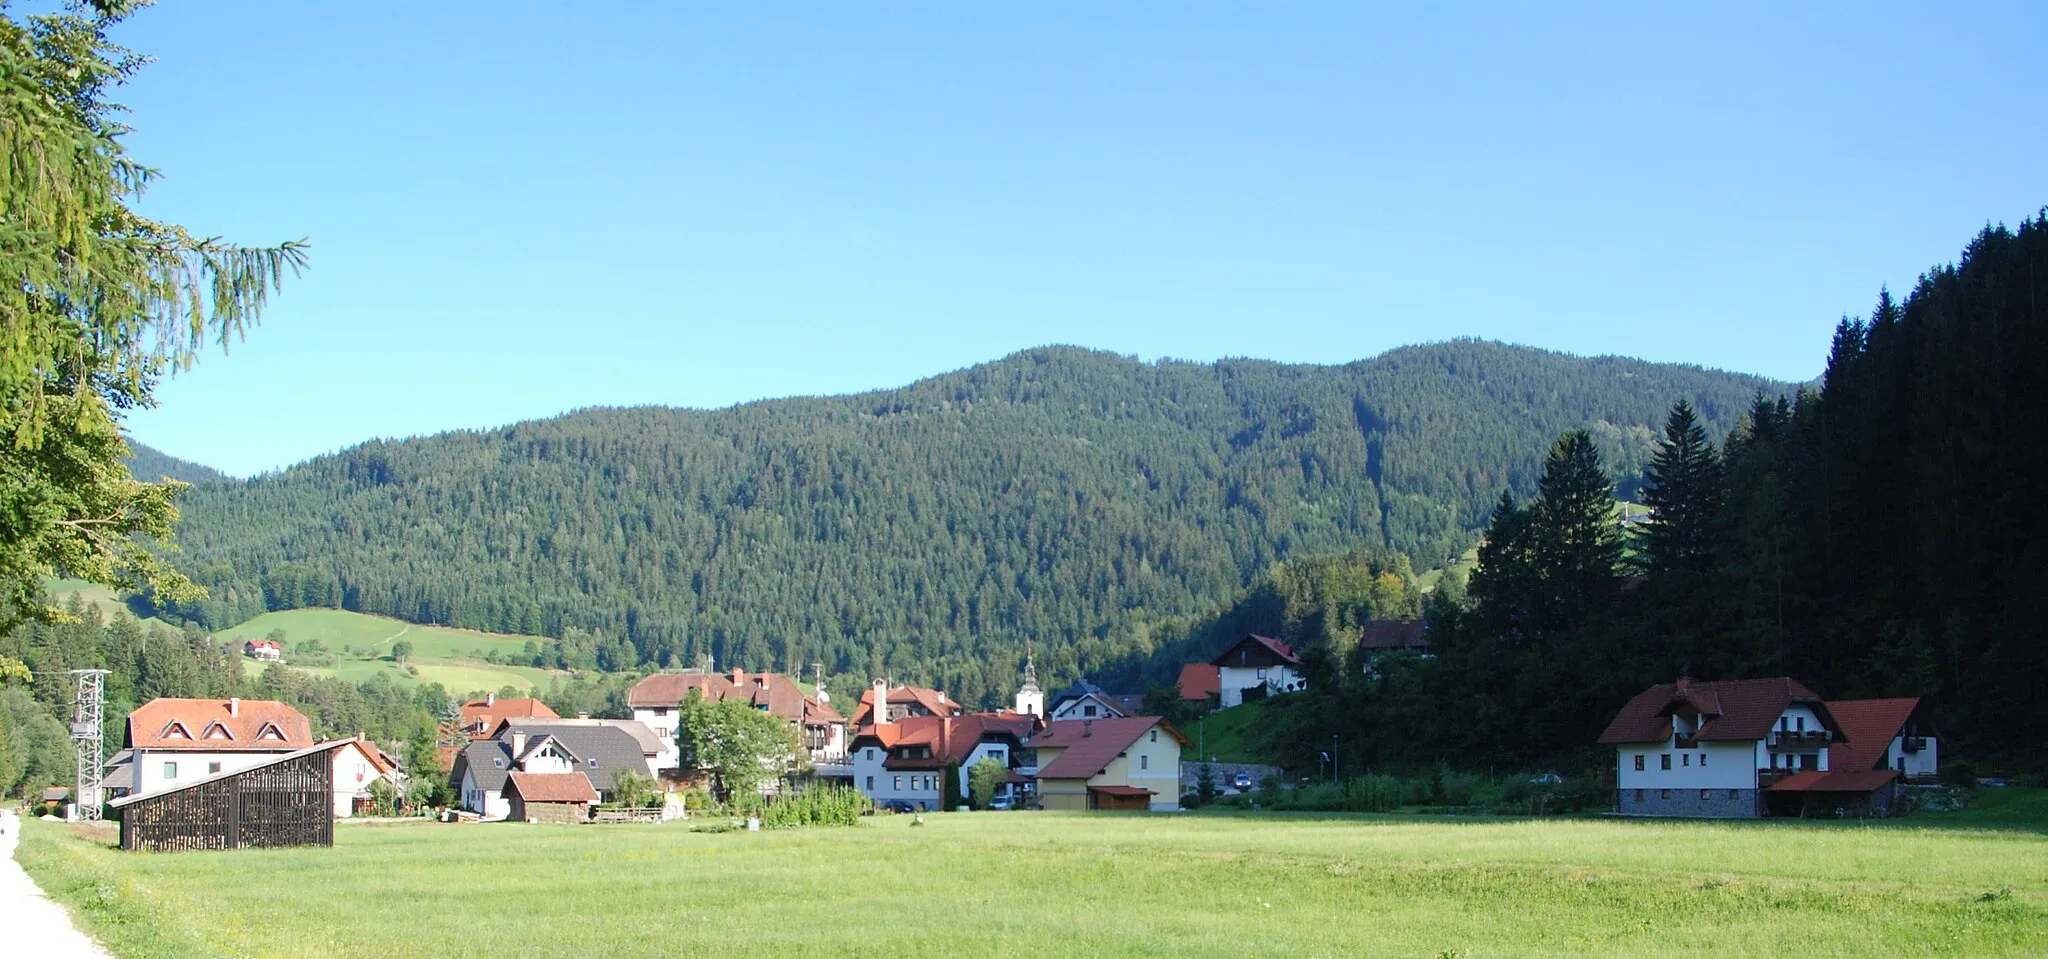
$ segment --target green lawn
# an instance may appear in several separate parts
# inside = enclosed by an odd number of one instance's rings
[[[1190,745],[1185,751],[1185,761],[1202,761],[1236,763],[1265,763],[1271,759],[1263,751],[1253,748],[1248,741],[1248,734],[1263,713],[1266,701],[1255,701],[1217,711],[1186,725],[1181,731],[1188,737]]]
[[[933,814],[918,828],[905,817],[880,817],[857,828],[711,835],[665,826],[342,825],[334,849],[158,854],[126,854],[55,824],[31,822],[19,857],[34,876],[121,957],[434,955],[663,957],[708,955],[1455,956],[1729,956],[2048,955],[2048,845],[2035,810],[2007,817],[2017,828],[1971,828],[1973,813],[1918,817],[1934,825],[1771,822],[1734,825],[1582,819],[1541,821],[1227,815]]]
[[[51,603],[62,606],[68,596],[75,593],[88,605],[98,606],[107,620],[111,621],[118,612],[134,616],[117,591],[107,586],[74,579],[52,578],[43,581],[44,590]],[[143,624],[159,623],[169,628],[176,628],[153,617],[140,619]]]
[[[265,637],[273,630],[284,629],[288,666],[317,676],[335,676],[356,683],[382,674],[404,686],[436,681],[452,692],[494,691],[508,685],[529,689],[544,688],[552,676],[548,671],[530,667],[484,663],[479,652],[518,653],[539,637],[481,632],[444,627],[417,625],[361,613],[330,609],[302,609],[268,613],[215,634],[216,638],[236,643]],[[290,650],[307,639],[319,639],[337,657],[334,666],[312,667],[291,665]],[[381,657],[389,655],[395,642],[402,638],[414,644],[408,664],[418,670],[415,676],[405,666]],[[245,658],[245,674],[257,676],[268,664]]]

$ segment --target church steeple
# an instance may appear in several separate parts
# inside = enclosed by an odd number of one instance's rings
[[[1043,717],[1044,693],[1037,683],[1032,645],[1027,639],[1026,658],[1023,681],[1015,697],[1015,712]]]

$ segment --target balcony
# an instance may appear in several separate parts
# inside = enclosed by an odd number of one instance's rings
[[[1924,751],[1927,747],[1927,737],[1919,736],[1910,736],[1904,738],[1902,746],[1904,752],[1913,753]]]
[[[1690,749],[1697,748],[1698,744],[1697,733],[1687,734],[1682,733],[1674,735],[1674,748],[1679,749]]]
[[[1800,748],[1824,745],[1831,741],[1831,734],[1824,730],[1786,731],[1774,729],[1771,734],[1768,745],[1774,748]]]

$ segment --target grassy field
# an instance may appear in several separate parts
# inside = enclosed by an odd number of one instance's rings
[[[1187,748],[1185,760],[1233,763],[1262,763],[1269,760],[1263,753],[1250,747],[1247,741],[1247,733],[1258,720],[1266,704],[1262,701],[1255,701],[1220,710],[1188,724],[1181,730],[1192,744]]]
[[[1538,821],[1224,815],[936,814],[914,828],[906,817],[881,817],[853,829],[695,834],[683,826],[343,825],[333,849],[161,854],[125,854],[58,824],[30,823],[19,857],[34,877],[121,957],[411,955],[670,957],[706,955],[1447,956],[2048,955],[2048,845],[2039,790],[2028,790],[2031,810],[1920,816],[1933,825],[1776,822],[1737,824],[1587,820]]]
[[[494,691],[508,685],[526,689],[545,688],[551,675],[543,669],[485,663],[483,652],[518,653],[538,637],[489,633],[436,626],[417,625],[360,613],[330,609],[302,609],[268,613],[215,634],[218,639],[235,643],[266,637],[272,630],[284,630],[289,666],[290,650],[307,639],[319,639],[336,657],[335,665],[322,667],[291,666],[313,675],[334,676],[360,683],[381,674],[403,685],[437,681],[452,692]],[[400,638],[411,642],[414,650],[408,662],[418,675],[386,657]],[[245,673],[258,675],[268,664],[245,658]]]
[[[88,605],[98,606],[106,620],[112,620],[117,612],[133,615],[117,592],[109,587],[80,580],[68,579],[46,579],[43,584],[45,592],[54,604],[61,606],[69,595],[76,594]],[[139,619],[144,624],[163,622],[153,617]],[[162,623],[168,628],[176,628],[167,623]]]

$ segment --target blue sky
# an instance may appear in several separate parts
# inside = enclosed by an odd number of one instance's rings
[[[117,39],[159,59],[119,96],[133,109],[131,150],[167,176],[143,202],[146,212],[245,243],[310,238],[313,262],[246,341],[168,382],[129,426],[144,443],[242,475],[274,468],[371,438],[493,426],[594,405],[722,406],[755,398],[883,388],[1052,342],[1145,356],[1344,362],[1410,343],[1474,335],[1579,353],[1617,353],[1805,380],[1820,371],[1833,322],[1955,254],[1987,222],[2016,222],[2048,204],[2047,4],[1412,4],[1393,11],[1360,4],[783,4],[297,3],[173,0],[121,26]]]

